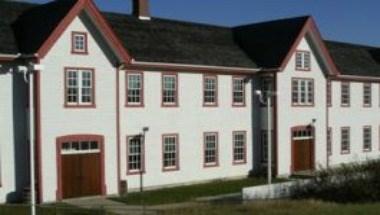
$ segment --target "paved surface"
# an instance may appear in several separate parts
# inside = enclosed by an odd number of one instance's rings
[[[137,206],[127,205],[119,202],[113,201],[103,197],[95,197],[93,198],[85,198],[66,200],[64,202],[71,205],[81,208],[94,209],[104,209],[105,211],[113,213],[119,215],[157,215],[158,213],[157,209],[155,209],[147,207]]]

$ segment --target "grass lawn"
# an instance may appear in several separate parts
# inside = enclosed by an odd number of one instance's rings
[[[247,178],[243,179],[224,181],[221,180],[208,183],[193,185],[171,188],[159,189],[161,190],[147,191],[143,192],[143,194],[138,193],[129,193],[126,197],[122,197],[110,198],[113,200],[122,202],[128,204],[133,205],[137,205],[141,204],[141,198],[143,198],[146,205],[153,205],[164,204],[177,203],[195,200],[197,198],[202,197],[211,196],[234,193],[241,192],[242,188],[252,186],[266,184],[266,178]],[[274,180],[278,182],[281,180]]]
[[[63,204],[52,204],[48,205],[38,206],[37,210],[37,214],[40,215],[98,215],[96,214],[102,215],[106,215],[103,211],[99,210],[81,209]],[[6,204],[8,205],[0,205],[0,215],[30,215],[30,206],[24,205],[12,205]]]
[[[246,203],[242,205],[203,205],[191,208],[184,208],[180,209],[163,211],[161,215],[236,215],[307,215],[335,215],[339,214],[346,215],[378,215],[380,210],[380,203],[366,204],[342,204],[328,203],[317,201],[270,201],[264,202]]]

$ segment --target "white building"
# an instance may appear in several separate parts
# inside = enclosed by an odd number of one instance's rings
[[[150,18],[147,0],[134,1],[133,15],[100,12],[91,0],[55,1],[43,5],[15,2],[0,2],[0,13],[4,19],[0,23],[0,61],[1,105],[0,180],[0,201],[14,201],[30,183],[29,148],[31,142],[36,150],[35,165],[39,202],[48,202],[82,196],[111,195],[138,189],[142,185],[147,189],[246,176],[251,172],[262,171],[266,158],[267,110],[253,92],[260,89],[264,92],[272,90],[277,92],[273,100],[274,169],[278,176],[289,176],[295,172],[379,157],[380,144],[380,48],[325,41],[321,38],[315,23],[311,17],[292,18],[231,28]]]

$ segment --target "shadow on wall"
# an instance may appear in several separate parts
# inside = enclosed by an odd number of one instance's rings
[[[7,194],[6,201],[12,203],[17,202],[21,202],[23,199],[23,192],[29,181],[29,147],[27,135],[27,116],[28,94],[28,89],[27,84],[24,80],[23,74],[17,73],[12,73],[12,97],[9,99],[13,99],[9,103],[12,109],[13,119],[12,121],[13,127],[14,159],[14,171],[13,169],[15,180],[15,190]]]

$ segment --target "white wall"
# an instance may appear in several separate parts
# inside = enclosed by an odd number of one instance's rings
[[[332,129],[332,144],[333,153],[330,159],[330,164],[335,165],[343,163],[365,160],[371,158],[380,158],[380,139],[379,141],[380,133],[380,94],[380,84],[375,82],[371,84],[372,92],[372,107],[363,107],[363,82],[350,81],[350,96],[351,103],[350,107],[341,107],[341,81],[332,81],[332,105],[329,109],[329,125]],[[351,136],[350,141],[351,149],[349,154],[341,154],[341,127],[350,127],[350,132]],[[372,126],[372,152],[363,152],[363,126]]]
[[[314,119],[316,119],[315,128],[315,167],[326,165],[326,83],[326,79],[316,56],[316,52],[311,47],[307,39],[303,38],[298,45],[297,50],[311,51],[311,71],[295,71],[295,53],[290,59],[283,72],[278,73],[277,79],[278,103],[278,147],[277,154],[279,162],[278,163],[278,174],[284,176],[291,174],[291,128],[297,126],[303,126],[310,125]],[[292,107],[291,82],[291,78],[310,78],[314,79],[314,107]]]
[[[41,74],[41,135],[42,165],[43,201],[56,201],[57,179],[56,148],[56,138],[64,135],[87,134],[104,135],[105,163],[105,182],[107,190],[107,194],[117,194],[117,188],[116,123],[116,95],[115,91],[116,77],[116,71],[105,54],[108,50],[98,45],[104,45],[96,41],[99,37],[86,19],[82,15],[81,19],[77,17],[69,26],[54,45],[45,58],[40,61],[46,67]],[[95,69],[95,80],[96,88],[95,92],[96,108],[64,108],[64,66],[73,67],[90,67]],[[88,32],[89,55],[79,55],[71,54],[71,31],[84,31]]]
[[[121,154],[121,172],[123,180],[127,180],[129,189],[139,188],[139,175],[127,175],[126,136],[139,134],[144,126],[149,126],[150,129],[146,136],[145,159],[146,172],[144,176],[144,186],[151,187],[186,183],[239,176],[246,176],[252,167],[252,137],[251,128],[252,124],[251,113],[251,86],[250,81],[246,86],[246,107],[232,107],[232,75],[218,75],[219,107],[203,107],[202,93],[203,74],[185,73],[179,73],[179,108],[161,108],[161,72],[145,71],[144,75],[145,97],[145,107],[137,108],[123,107],[121,113]],[[180,150],[180,170],[172,172],[162,172],[162,143],[161,134],[178,133]],[[219,167],[203,168],[203,132],[219,132]],[[247,131],[247,164],[241,165],[232,165],[232,132],[241,130]],[[121,89],[125,89],[125,72],[121,77]],[[121,104],[125,105],[125,94],[122,90],[121,97]]]

